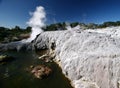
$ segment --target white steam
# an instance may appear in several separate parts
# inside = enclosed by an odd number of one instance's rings
[[[36,38],[36,35],[41,34],[39,33],[43,32],[42,28],[45,27],[46,15],[44,8],[45,7],[39,6],[38,6],[35,11],[35,12],[29,14],[32,15],[32,19],[31,17],[30,19],[27,23],[31,28],[32,26],[32,32],[29,39],[27,39],[27,42],[30,42]]]
[[[81,28],[80,25],[74,26],[76,27],[72,27],[71,28],[70,23],[66,23],[66,29],[69,30],[79,30]]]
[[[80,25],[74,26],[76,27],[72,27],[69,25],[65,27],[67,28],[65,29],[70,30],[77,30],[81,28]]]
[[[75,36],[76,36],[76,32],[79,30],[81,30],[81,29],[80,25],[74,26],[76,27],[70,27],[72,26],[68,23],[66,23],[66,29],[70,31],[71,31],[72,35]]]

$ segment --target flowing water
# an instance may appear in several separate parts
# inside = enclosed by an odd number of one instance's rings
[[[32,52],[2,52],[4,53],[0,53],[1,54],[6,54],[14,57],[16,59],[11,62],[5,63],[7,64],[0,65],[0,88],[72,88],[70,84],[70,81],[66,78],[64,76],[62,73],[62,72],[58,65],[55,63],[54,62],[48,63],[47,64],[38,59],[38,55],[36,53]],[[52,68],[53,70],[52,74],[48,77],[44,79],[38,79],[33,76],[28,70],[27,72],[27,68],[28,68],[32,65],[37,65],[40,64],[45,64]]]

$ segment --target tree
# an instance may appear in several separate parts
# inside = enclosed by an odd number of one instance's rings
[[[27,28],[22,32],[26,33],[30,33],[32,28],[28,26],[29,27],[25,27]]]
[[[86,26],[90,29],[94,29],[97,28],[98,25],[93,23],[90,23]]]

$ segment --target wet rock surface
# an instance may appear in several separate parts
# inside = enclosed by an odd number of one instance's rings
[[[39,66],[32,67],[31,73],[37,78],[39,79],[43,79],[47,77],[52,73],[52,69],[50,67],[43,65],[37,65]]]
[[[10,56],[6,55],[0,55],[0,63],[4,63],[9,62],[13,60],[14,60],[14,58]]]

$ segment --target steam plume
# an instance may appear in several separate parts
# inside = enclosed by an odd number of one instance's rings
[[[69,30],[77,30],[81,28],[80,25],[74,26],[76,27],[72,27],[71,28],[70,23],[66,23],[66,29]]]
[[[43,32],[42,27],[45,27],[46,15],[44,8],[45,7],[39,6],[38,6],[35,11],[35,12],[29,14],[33,16],[32,17],[27,23],[31,28],[32,26],[32,31],[31,35],[29,39],[27,39],[27,42],[30,42],[36,38],[36,35],[41,34],[39,33]]]

